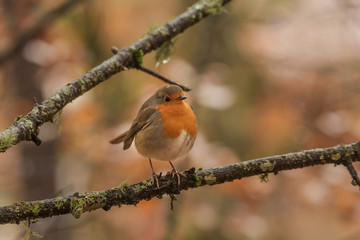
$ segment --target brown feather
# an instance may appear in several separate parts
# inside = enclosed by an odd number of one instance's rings
[[[124,150],[128,149],[131,145],[133,141],[135,135],[132,135],[124,141],[123,150]]]
[[[131,145],[136,134],[138,132],[146,125],[147,121],[152,114],[158,110],[154,108],[149,107],[140,111],[136,119],[134,120],[132,125],[130,129],[126,132],[125,132],[116,138],[110,141],[110,143],[114,144],[118,144],[119,143],[124,142],[123,148],[124,150],[128,149]]]
[[[110,141],[108,141],[112,144],[117,144],[123,142],[124,142],[125,139],[128,132],[129,131],[125,132],[120,135],[114,139]]]

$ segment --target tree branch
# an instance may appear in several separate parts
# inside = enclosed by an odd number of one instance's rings
[[[0,224],[13,223],[19,223],[26,220],[50,217],[57,215],[72,214],[75,218],[79,218],[82,213],[102,208],[107,211],[113,206],[130,205],[135,205],[144,200],[149,200],[155,197],[161,198],[165,194],[179,194],[183,190],[209,185],[215,185],[265,173],[277,173],[281,171],[326,164],[344,165],[350,160],[351,162],[360,161],[360,142],[346,145],[340,145],[328,148],[310,150],[263,158],[237,163],[220,167],[200,170],[190,169],[183,172],[186,176],[181,178],[181,183],[179,187],[177,184],[177,179],[168,174],[159,180],[159,190],[153,183],[151,179],[135,184],[129,186],[126,182],[117,187],[102,191],[82,193],[76,193],[69,196],[30,202],[19,202],[10,206],[0,207]]]
[[[192,90],[188,87],[177,83],[171,80],[156,72],[141,65],[140,65],[136,67],[138,68],[137,69],[144,72],[156,77],[169,84],[177,85],[178,86],[184,90],[182,91],[190,91]]]
[[[24,117],[16,119],[14,124],[0,133],[0,152],[4,152],[9,148],[22,141],[33,141],[38,145],[41,141],[37,137],[39,133],[39,128],[43,123],[51,121],[56,114],[64,107],[75,99],[88,91],[100,83],[108,79],[115,74],[129,68],[135,68],[141,61],[142,56],[158,48],[163,44],[184,31],[191,26],[199,22],[206,16],[220,12],[223,5],[232,0],[201,0],[195,4],[186,11],[163,26],[148,34],[135,43],[122,49],[116,54],[99,65],[95,67],[82,76],[58,91],[50,98],[39,104],[35,104],[34,108],[27,114]]]

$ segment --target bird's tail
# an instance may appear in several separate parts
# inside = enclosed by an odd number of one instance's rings
[[[110,141],[108,141],[112,144],[117,144],[123,142],[124,142],[125,139],[127,135],[128,131],[126,132],[125,132],[120,135],[114,139]]]

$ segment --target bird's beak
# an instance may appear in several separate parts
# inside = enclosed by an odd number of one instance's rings
[[[185,96],[181,96],[176,99],[177,100],[184,100],[188,98]]]

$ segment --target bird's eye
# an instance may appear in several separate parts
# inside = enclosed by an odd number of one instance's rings
[[[167,96],[164,98],[165,102],[169,102],[171,99]]]

